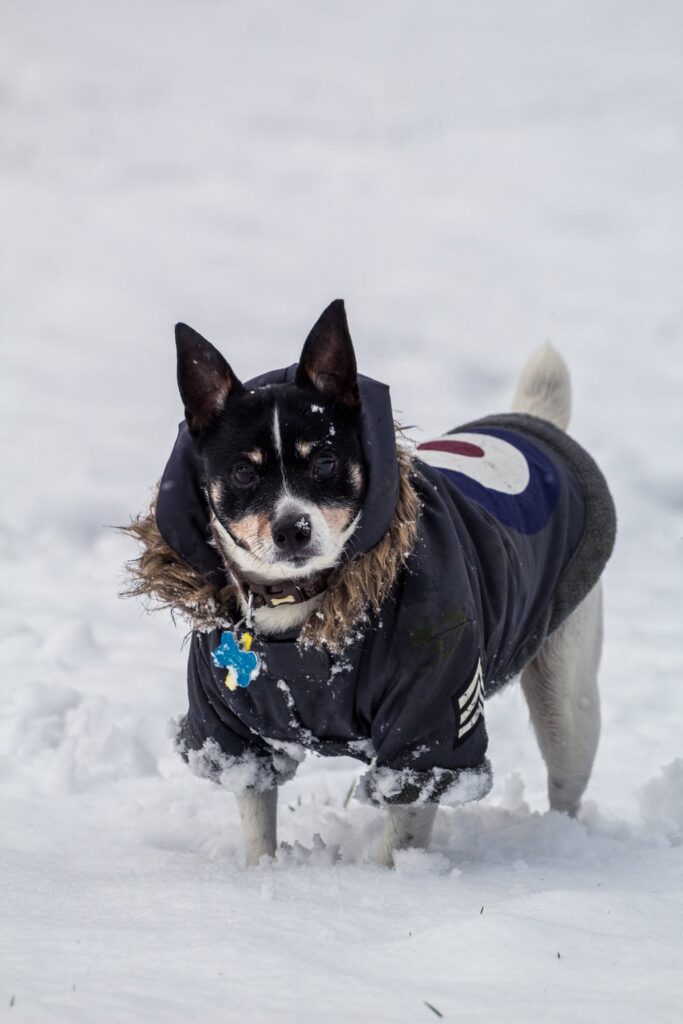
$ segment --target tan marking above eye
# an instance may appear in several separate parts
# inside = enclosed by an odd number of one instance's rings
[[[312,442],[302,441],[297,441],[295,448],[298,455],[303,458],[308,458],[313,450],[314,445]]]
[[[246,457],[251,461],[257,465],[261,465],[263,461],[263,451],[259,449],[255,449],[250,452],[246,453]]]

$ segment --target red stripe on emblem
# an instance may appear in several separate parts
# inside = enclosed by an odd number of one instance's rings
[[[486,455],[483,449],[477,445],[463,441],[438,439],[440,440],[431,441],[418,445],[418,450],[432,450],[448,452],[453,454],[478,458]]]

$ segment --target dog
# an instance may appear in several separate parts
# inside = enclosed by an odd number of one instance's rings
[[[356,757],[370,766],[356,788],[356,796],[389,812],[378,860],[391,867],[397,850],[428,845],[438,802],[456,804],[483,797],[491,786],[484,699],[518,673],[547,770],[550,808],[576,815],[590,775],[601,729],[597,680],[602,638],[601,573],[613,549],[616,521],[609,490],[595,462],[567,435],[571,398],[568,368],[550,345],[533,355],[520,377],[510,413],[478,420],[411,449],[396,430],[387,386],[359,374],[344,306],[339,299],[326,308],[306,339],[298,363],[242,384],[218,349],[184,324],[176,325],[178,384],[185,415],[152,508],[127,528],[143,549],[132,565],[132,591],[185,615],[193,626],[188,667],[189,712],[178,724],[176,747],[194,771],[237,792],[248,866],[275,855],[277,791],[307,752]]]

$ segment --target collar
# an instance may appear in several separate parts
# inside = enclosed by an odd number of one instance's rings
[[[263,607],[276,608],[280,606],[303,603],[324,592],[327,588],[328,580],[332,572],[330,568],[297,583],[292,580],[285,580],[268,583],[258,583],[243,575],[233,562],[226,559],[227,566],[239,588],[244,600],[248,602],[250,596],[253,597],[253,606],[255,610]]]

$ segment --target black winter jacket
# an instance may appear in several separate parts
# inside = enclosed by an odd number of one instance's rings
[[[355,794],[371,803],[463,802],[483,796],[491,786],[482,699],[520,671],[596,583],[611,552],[615,533],[615,512],[604,478],[591,458],[571,438],[547,422],[525,414],[506,414],[471,423],[418,448],[416,488],[422,504],[418,541],[384,608],[354,632],[341,656],[298,645],[296,634],[272,639],[256,636],[254,647],[263,668],[247,688],[231,691],[225,687],[225,670],[215,666],[212,657],[222,631],[193,633],[188,666],[189,711],[179,728],[178,747],[194,769],[232,788],[265,788],[291,777],[306,750],[325,755],[348,755],[371,763]],[[192,566],[217,579],[223,571],[210,535],[200,468],[184,423],[161,481],[156,520],[164,539]],[[387,387],[362,376],[363,444],[370,480],[360,522],[345,551],[347,559],[371,549],[386,532],[397,505],[398,475],[393,416]],[[292,379],[296,366],[248,382],[255,388]]]

